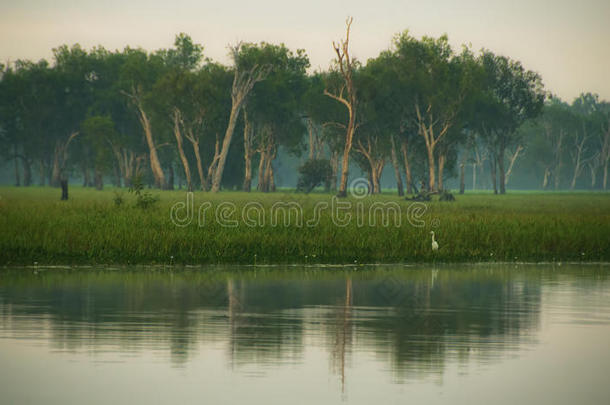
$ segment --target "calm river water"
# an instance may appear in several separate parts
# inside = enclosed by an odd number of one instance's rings
[[[610,404],[610,265],[490,265],[482,264],[454,266],[273,267],[149,268],[30,268],[0,269],[0,404],[232,404],[406,404]]]

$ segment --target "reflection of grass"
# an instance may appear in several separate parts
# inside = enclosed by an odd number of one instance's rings
[[[223,201],[235,202],[239,212],[248,201],[259,201],[268,210],[275,200],[298,201],[304,208],[305,221],[311,217],[314,204],[320,201],[330,201],[330,196],[323,194],[292,194],[281,192],[271,194],[228,192],[216,195],[201,192],[195,193],[195,210],[203,201],[211,201],[214,207],[206,212],[205,226],[198,227],[196,215],[192,224],[182,228],[172,225],[169,214],[172,203],[186,200],[184,191],[159,192],[160,202],[148,210],[135,209],[131,196],[126,196],[124,204],[115,207],[112,190],[99,191],[71,188],[69,202],[60,202],[58,189],[42,188],[3,188],[0,192],[0,263],[55,263],[66,264],[89,263],[171,263],[193,263],[318,263],[463,261],[610,261],[610,195],[597,193],[550,194],[523,193],[498,196],[483,194],[459,196],[456,203],[430,203],[424,218],[426,226],[419,229],[408,224],[406,217],[408,202],[387,194],[363,200],[366,206],[374,201],[394,201],[400,204],[403,214],[402,227],[358,227],[355,220],[345,228],[335,227],[326,210],[316,227],[270,227],[268,213],[266,226],[251,228],[240,221],[238,228],[223,228],[215,222],[213,208]],[[431,253],[429,235],[431,229],[435,230],[441,249],[435,254]]]

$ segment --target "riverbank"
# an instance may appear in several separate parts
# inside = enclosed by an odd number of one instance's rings
[[[371,197],[353,196],[344,200],[335,200],[328,194],[262,193],[225,192],[217,194],[195,192],[190,200],[184,191],[150,191],[160,200],[147,209],[136,207],[136,197],[124,190],[118,192],[124,202],[117,206],[117,192],[110,189],[99,191],[71,186],[69,201],[59,201],[59,190],[50,188],[28,188],[0,187],[0,265],[19,264],[187,264],[350,263],[503,262],[610,261],[610,195],[601,193],[513,193],[502,196],[483,194],[457,195],[457,202],[413,203],[390,194]],[[430,231],[434,231],[441,249],[432,252]]]

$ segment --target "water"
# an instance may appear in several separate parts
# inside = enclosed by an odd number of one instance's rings
[[[427,267],[384,266],[349,268],[260,267],[73,269],[18,268],[0,270],[0,404],[126,404],[141,403],[382,404],[406,403],[497,404],[610,404],[610,265],[466,265]]]

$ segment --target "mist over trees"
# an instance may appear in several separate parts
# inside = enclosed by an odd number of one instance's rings
[[[354,164],[368,176],[371,193],[381,193],[383,177],[390,178],[400,196],[424,188],[434,192],[446,189],[448,179],[457,180],[460,189],[490,189],[502,194],[523,174],[539,189],[607,189],[610,154],[610,104],[587,92],[568,104],[544,90],[541,77],[508,57],[486,50],[452,49],[446,36],[415,38],[406,31],[396,35],[389,47],[365,62],[351,55],[348,19],[345,38],[332,44],[337,58],[326,71],[311,71],[306,50],[290,50],[283,44],[241,42],[229,48],[232,64],[226,67],[205,57],[205,48],[183,33],[176,36],[173,47],[152,52],[128,47],[120,51],[63,45],[53,50],[53,62],[20,60],[0,67],[0,159],[11,166],[15,185],[28,186],[34,184],[56,186],[71,179],[82,181],[83,186],[102,189],[106,181],[117,187],[130,186],[136,176],[151,187],[208,191],[231,190],[274,192],[277,186],[278,161],[290,156],[303,162],[301,189],[308,191],[316,185],[345,196]]]

